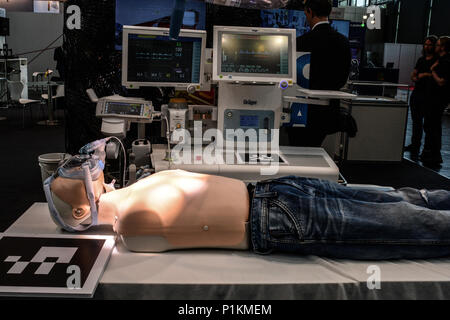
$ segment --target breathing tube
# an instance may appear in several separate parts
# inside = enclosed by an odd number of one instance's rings
[[[123,152],[124,164],[122,186],[125,187],[126,185],[125,181],[126,177],[127,160],[126,159],[126,151],[124,146],[121,140],[116,137],[109,137],[104,139],[103,139],[92,142],[86,145],[79,150],[79,155],[94,155],[98,157],[102,161],[104,166],[106,159],[106,154],[105,149],[108,142],[113,139],[119,142]]]

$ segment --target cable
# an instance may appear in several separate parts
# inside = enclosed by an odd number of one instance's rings
[[[171,163],[172,161],[171,156],[170,137],[170,132],[169,121],[167,117],[161,112],[156,112],[155,111],[154,116],[160,116],[162,120],[163,119],[164,119],[166,123],[166,135],[168,147],[167,150],[166,159],[169,163],[169,171],[171,168]]]
[[[42,51],[50,50],[58,48],[59,46],[57,47],[50,47],[46,49],[42,49],[42,50],[40,49],[32,51],[20,53],[16,53],[17,56],[28,55],[28,54],[39,53]]]
[[[126,175],[127,163],[126,154],[126,150],[121,140],[118,138],[114,136],[113,136],[108,139],[114,139],[118,141],[122,149],[123,152],[124,162],[123,177],[122,184],[124,188],[126,185]]]
[[[41,55],[46,51],[49,50],[50,47],[62,37],[65,35],[63,34],[62,34],[53,41],[46,47],[42,50],[34,57],[28,62],[28,66],[29,65],[33,62]]]
[[[185,12],[185,5],[186,1],[184,0],[175,0],[175,4],[171,17],[170,31],[169,33],[171,40],[177,40],[179,36],[180,30],[183,24],[183,19]]]
[[[168,118],[165,115],[161,114],[161,116],[166,122],[166,136],[168,145],[168,149],[167,160],[169,163],[169,171],[171,168],[171,161],[172,163],[171,155],[170,138],[170,131]]]

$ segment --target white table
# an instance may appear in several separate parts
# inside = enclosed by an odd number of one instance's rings
[[[395,88],[393,87],[402,88],[406,88],[408,89],[412,86],[408,84],[403,84],[387,82],[379,81],[381,82],[373,81],[349,81],[348,84],[355,86],[375,86],[382,87],[382,96],[386,95],[385,94],[385,89],[388,87]],[[409,99],[409,94],[408,97]]]
[[[247,182],[254,183],[269,178],[273,178],[289,176],[293,175],[298,176],[316,178],[337,182],[339,179],[339,169],[330,156],[322,148],[306,148],[281,146],[278,151],[272,151],[271,154],[275,156],[275,159],[281,159],[279,163],[274,163],[273,167],[268,165],[253,163],[245,163],[245,155],[247,151],[233,150],[230,158],[237,159],[233,164],[223,163],[207,164],[205,159],[201,159],[199,165],[194,162],[194,154],[189,163],[185,163],[175,164],[165,160],[167,147],[166,145],[153,145],[153,151],[151,156],[156,172],[178,169],[194,172],[221,176],[241,180]],[[227,149],[223,154],[223,159],[227,160]]]
[[[52,91],[52,87],[55,87],[63,84],[62,82],[46,81],[37,81],[33,82],[29,82],[27,87],[46,87],[47,89],[48,100],[47,98],[48,115],[49,119],[47,120],[41,121],[37,124],[48,126],[55,126],[59,125],[59,121],[55,119],[55,112],[53,95]]]
[[[298,91],[297,95],[300,96],[309,98],[328,99],[356,99],[357,95],[341,91],[323,90],[314,90],[308,89],[300,88],[296,91]]]
[[[450,299],[450,259],[410,261],[375,262],[349,261],[326,259],[310,256],[305,257],[283,254],[260,256],[250,252],[217,250],[203,250],[179,251],[157,254],[132,253],[125,249],[119,239],[97,289],[95,298],[117,299],[179,299],[183,300],[196,299],[248,299],[252,300],[303,299]],[[52,223],[46,203],[36,203],[31,207],[5,233],[46,234],[61,234],[61,231]],[[375,266],[379,268],[381,279],[381,290],[369,290],[366,283],[372,274],[367,273],[369,267]],[[92,230],[87,233],[101,235],[112,234],[112,230],[108,228]]]
[[[299,88],[294,91],[292,90],[287,94],[283,96],[283,102],[288,109],[289,105],[295,103],[299,103],[313,105],[330,106],[330,100],[341,100],[343,99],[352,100],[357,98],[357,95],[341,91],[318,90],[314,90]]]

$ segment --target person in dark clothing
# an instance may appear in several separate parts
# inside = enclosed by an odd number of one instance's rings
[[[306,0],[304,4],[307,21],[312,30],[308,33],[298,38],[297,39],[297,52],[311,52],[310,81],[310,89],[317,90],[340,90],[346,83],[349,76],[351,65],[351,51],[349,41],[345,36],[339,33],[331,27],[328,18],[332,9],[331,1],[327,0]],[[288,132],[290,144],[294,146],[316,147],[320,147],[327,135],[336,132],[336,122],[339,117],[339,100],[330,102],[330,107],[309,105],[308,107],[307,124],[305,128],[289,128]]]
[[[439,57],[438,61],[431,67],[433,83],[431,100],[432,104],[425,114],[424,129],[426,134],[424,150],[421,155],[421,159],[424,164],[430,166],[438,166],[443,162],[441,154],[442,138],[442,118],[444,111],[450,100],[450,37],[441,37],[436,44],[436,52],[438,53]]]
[[[58,71],[60,79],[63,81],[65,80],[65,64],[64,53],[62,47],[57,47],[54,51],[54,60],[57,62],[56,69]]]
[[[419,58],[410,79],[415,82],[415,88],[411,96],[410,103],[411,115],[413,124],[411,144],[406,147],[405,150],[410,152],[411,158],[414,160],[418,159],[420,150],[423,133],[423,124],[426,110],[430,107],[430,97],[432,93],[433,80],[432,75],[431,68],[436,62],[438,58],[435,47],[438,39],[436,36],[429,36],[424,40],[423,56]]]

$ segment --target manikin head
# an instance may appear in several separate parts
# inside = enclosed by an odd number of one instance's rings
[[[305,0],[304,5],[304,10],[308,24],[312,28],[319,22],[323,21],[327,21],[330,14],[332,10],[332,5],[331,0]]]
[[[44,185],[44,189],[52,218],[56,224],[65,230],[70,232],[83,231],[94,225],[98,225],[98,203],[102,194],[113,190],[112,186],[105,184],[103,172],[103,162],[95,157],[89,156],[74,156],[58,169],[56,173],[45,181]]]

